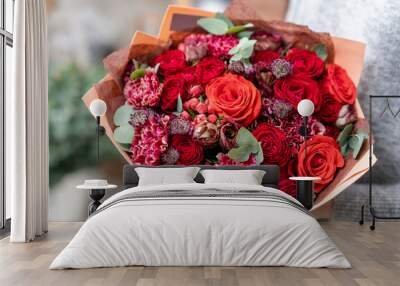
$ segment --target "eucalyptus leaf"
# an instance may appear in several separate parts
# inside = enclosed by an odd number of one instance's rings
[[[243,49],[240,50],[240,55],[243,56],[241,57],[246,59],[250,58],[253,52],[253,46],[248,46],[250,47],[247,47]]]
[[[131,116],[134,112],[132,106],[126,104],[119,107],[114,114],[113,121],[114,119],[114,123],[116,126],[120,126],[128,124],[129,121]]]
[[[144,69],[142,68],[138,68],[140,69],[135,69],[130,75],[130,79],[133,80],[135,80],[142,77],[146,74]]]
[[[232,21],[222,13],[218,12],[217,12],[215,16],[215,18],[219,19],[223,21],[227,24],[228,28],[233,27],[234,25]]]
[[[177,113],[182,113],[183,111],[183,105],[182,100],[180,95],[178,95],[177,101],[177,105],[176,109]]]
[[[261,143],[259,143],[259,151],[257,153],[255,158],[258,165],[260,165],[264,160],[263,149],[262,151]]]
[[[225,35],[228,30],[228,24],[223,20],[216,18],[200,18],[197,22],[198,25],[205,30],[210,33],[216,35]]]
[[[244,25],[233,26],[228,29],[227,33],[232,34],[241,32],[247,29],[248,28],[255,26],[251,23],[248,23]]]
[[[129,152],[130,152],[131,144],[129,144],[119,143],[119,145],[124,151]]]
[[[343,130],[342,130],[337,138],[337,143],[341,146],[342,146],[347,143],[348,139],[350,135],[353,130],[354,125],[350,123],[345,126]]]
[[[343,156],[346,157],[348,155],[349,151],[349,146],[347,143],[345,144],[341,146],[340,145],[340,150]]]
[[[241,127],[238,132],[236,142],[238,146],[244,146],[248,145],[253,147],[258,148],[259,145],[258,142],[251,132],[247,129],[243,127]]]
[[[125,144],[131,144],[134,136],[134,128],[130,124],[126,124],[116,128],[114,131],[114,138],[118,143]]]
[[[231,48],[228,52],[229,55],[234,55],[239,52],[239,47],[237,44],[235,47]]]
[[[318,56],[320,58],[324,61],[327,59],[327,49],[325,45],[321,43],[321,44],[316,45],[313,49],[314,51]]]
[[[362,132],[359,133],[354,135],[350,138],[349,143],[349,148],[350,146],[353,150],[353,158],[356,159],[360,151],[363,144],[364,140],[368,138],[368,136],[366,133]]]
[[[238,33],[237,32],[237,37],[241,39],[242,38],[250,38],[251,36],[254,32],[255,31],[242,31]]]
[[[230,62],[234,62],[239,61],[243,58],[242,57],[240,53],[239,53],[235,54],[235,55],[231,57]]]
[[[233,160],[235,160],[240,162],[244,162],[248,160],[250,156],[251,152],[246,146],[242,147],[234,148],[230,150],[229,149],[228,156]]]

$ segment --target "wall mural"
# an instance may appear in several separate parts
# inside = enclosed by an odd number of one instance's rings
[[[280,189],[294,196],[295,186],[288,176],[317,176],[322,178],[315,185],[315,193],[321,193],[330,186],[335,189],[347,178],[352,169],[366,153],[367,143],[366,122],[357,101],[355,84],[345,69],[335,61],[335,51],[334,40],[327,33],[316,33],[303,26],[280,22],[270,22],[258,20],[243,21],[234,16],[238,8],[230,6],[224,14],[207,12],[191,8],[173,7],[163,25],[159,38],[137,32],[129,48],[114,53],[107,57],[104,62],[109,74],[83,97],[87,105],[95,97],[104,99],[110,108],[103,123],[110,138],[130,163],[148,165],[192,165],[197,164],[234,165],[276,164],[281,167]],[[297,111],[297,105],[301,99],[309,99],[314,103],[315,111],[309,120],[307,128],[310,135],[307,145],[307,158],[304,153],[304,138],[298,133],[303,120]],[[175,26],[173,15],[186,18],[178,19],[182,29]],[[352,72],[358,80],[361,67]]]

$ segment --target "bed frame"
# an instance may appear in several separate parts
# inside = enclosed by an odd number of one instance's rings
[[[209,169],[232,170],[247,170],[251,169],[262,170],[267,171],[262,181],[262,185],[264,186],[276,188],[278,189],[279,179],[279,166],[275,165],[270,165],[248,166],[245,167],[241,166],[222,166],[200,165],[194,165],[195,167],[199,167],[202,169]],[[124,165],[123,172],[123,189],[134,187],[138,185],[139,178],[134,168],[140,167],[152,168],[152,166],[130,165]],[[160,168],[180,168],[185,166],[165,165],[160,166],[154,166]],[[199,183],[203,183],[204,179],[200,173],[195,177],[195,181]]]

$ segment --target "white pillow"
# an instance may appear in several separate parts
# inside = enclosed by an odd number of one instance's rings
[[[176,184],[195,183],[194,180],[200,169],[201,168],[195,167],[169,168],[151,168],[139,167],[134,169],[139,177],[138,185],[141,186],[155,185]]]
[[[261,185],[264,176],[266,172],[261,170],[219,170],[209,169],[207,170],[203,170],[199,173],[201,173],[205,180],[205,184],[216,183],[227,183],[242,184],[257,185]]]

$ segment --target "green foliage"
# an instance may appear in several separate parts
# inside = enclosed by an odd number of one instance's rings
[[[248,60],[251,56],[254,50],[254,46],[256,42],[256,40],[250,40],[247,38],[241,38],[238,44],[234,47],[228,52],[232,56],[230,60],[232,62],[238,61],[242,61],[244,64],[248,63]]]
[[[223,35],[227,33],[228,29],[229,28],[227,23],[223,20],[218,18],[200,18],[197,22],[198,25],[205,30],[210,33],[216,35]]]
[[[178,113],[182,113],[183,111],[183,105],[182,100],[180,95],[178,95],[177,101],[177,105],[176,112]]]
[[[132,125],[128,124],[124,124],[124,125],[117,127],[114,131],[114,138],[118,143],[125,144],[131,144],[134,136],[134,129]]]
[[[327,49],[325,45],[323,44],[320,44],[316,45],[313,49],[314,51],[318,56],[319,57],[324,61],[327,59]]]
[[[208,32],[212,34],[217,35],[234,34],[244,32],[248,28],[255,26],[251,22],[244,25],[239,25],[235,26],[231,20],[222,13],[216,13],[215,17],[200,18],[196,23],[202,28]]]
[[[251,154],[256,156],[257,165],[262,163],[263,159],[263,155],[261,145],[256,139],[250,131],[243,127],[239,129],[236,140],[237,147],[232,149],[228,152],[228,156],[232,159],[240,162],[244,162],[248,160]]]
[[[116,126],[120,126],[125,125],[129,123],[130,118],[134,111],[131,105],[126,104],[119,107],[114,114],[114,118],[113,116],[114,123]]]
[[[76,64],[69,64],[60,69],[55,69],[54,66],[50,66],[49,79],[49,119],[50,183],[52,186],[56,183],[66,174],[77,169],[97,164],[96,121],[82,102],[81,98],[91,86],[103,77],[104,73],[103,68],[99,66],[86,71],[81,70]],[[115,158],[119,158],[119,154],[105,135],[101,140],[101,159],[105,161]]]
[[[360,151],[364,141],[366,139],[369,137],[367,133],[363,131],[357,131],[356,133],[352,134],[352,133],[354,129],[354,125],[353,124],[349,124],[344,127],[344,128],[339,135],[337,139],[337,143],[340,145],[340,149],[343,156],[347,156],[352,149],[352,154],[354,159],[357,159],[357,157]]]
[[[146,74],[144,69],[142,68],[137,68],[139,69],[135,69],[130,75],[130,79],[132,80],[135,80],[142,77]]]

